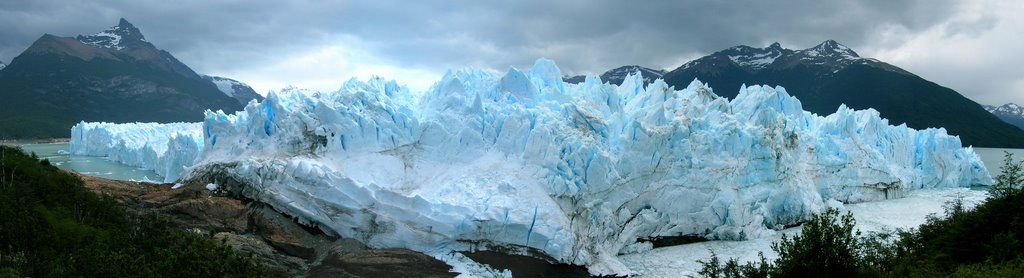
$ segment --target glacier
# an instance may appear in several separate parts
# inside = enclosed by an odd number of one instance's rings
[[[161,180],[166,183],[174,182],[188,166],[193,164],[201,151],[204,143],[201,131],[202,123],[169,123],[165,124],[151,123],[134,123],[120,124],[100,122],[80,122],[71,128],[71,139],[69,143],[69,152],[74,155],[97,156],[104,156],[115,162],[131,166],[153,170],[165,179]]]
[[[505,74],[473,69],[451,71],[421,96],[394,82],[379,78],[346,81],[335,93],[286,88],[233,114],[208,110],[202,123],[168,125],[81,123],[72,128],[71,153],[102,156],[157,171],[166,181],[215,183],[220,189],[265,203],[308,224],[380,248],[406,248],[431,254],[470,250],[494,249],[588,267],[592,274],[631,274],[631,270],[618,259],[619,254],[652,249],[651,238],[686,235],[735,240],[766,237],[829,206],[895,198],[920,188],[946,188],[993,184],[992,178],[974,151],[940,128],[919,130],[891,125],[874,110],[853,110],[841,105],[832,115],[822,116],[803,111],[801,102],[781,87],[743,86],[735,100],[717,96],[709,86],[696,80],[680,91],[657,79],[645,87],[643,77],[635,73],[616,86],[589,75],[581,84],[566,84],[555,62],[541,58],[526,72],[511,67]]]

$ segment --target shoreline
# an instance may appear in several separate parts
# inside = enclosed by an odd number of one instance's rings
[[[49,138],[47,139],[4,139],[0,140],[0,145],[17,146],[27,144],[43,144],[62,143],[66,143],[70,142],[70,138]]]

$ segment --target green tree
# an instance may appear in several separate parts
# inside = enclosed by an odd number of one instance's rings
[[[707,261],[699,260],[698,263],[702,264],[702,269],[697,273],[704,277],[725,278],[739,278],[743,277],[758,278],[767,278],[772,266],[765,258],[762,252],[758,254],[760,262],[748,262],[744,264],[740,264],[734,257],[723,263],[714,252],[711,252],[711,258]]]
[[[1001,172],[995,179],[995,183],[990,190],[990,198],[998,198],[1016,194],[1020,192],[1022,187],[1021,185],[1024,180],[1024,160],[1015,162],[1013,153],[1004,150],[1004,155],[1003,166],[1000,167]]]
[[[801,233],[790,238],[783,236],[781,240],[772,244],[772,249],[779,254],[779,258],[774,261],[774,268],[771,272],[771,277],[850,277],[856,274],[859,250],[857,241],[860,232],[854,230],[855,221],[850,213],[840,216],[838,210],[829,207],[823,213],[814,215],[803,225]]]

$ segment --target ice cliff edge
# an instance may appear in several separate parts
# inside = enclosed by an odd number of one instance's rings
[[[346,237],[356,238],[373,247],[399,247],[432,253],[500,246],[526,253],[537,252],[560,262],[587,265],[593,274],[629,274],[615,255],[651,248],[637,239],[695,234],[724,239],[743,239],[773,233],[773,229],[796,223],[831,204],[895,198],[912,189],[993,183],[977,154],[943,129],[913,130],[904,125],[892,126],[874,110],[853,111],[843,106],[830,116],[819,116],[803,111],[801,103],[780,87],[744,86],[733,101],[716,96],[710,87],[696,80],[680,91],[658,80],[645,87],[641,75],[629,75],[621,85],[606,84],[594,76],[579,84],[565,84],[555,63],[542,58],[528,72],[510,68],[504,75],[475,70],[450,71],[419,99],[395,82],[376,78],[366,81],[350,80],[334,93],[285,89],[234,114],[207,112],[204,123],[182,127],[193,131],[170,136],[165,132],[123,132],[133,128],[82,123],[72,129],[72,153],[80,154],[141,153],[138,165],[158,170],[168,180],[206,180]]]

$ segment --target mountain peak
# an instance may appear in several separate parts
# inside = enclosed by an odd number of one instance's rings
[[[1024,129],[1024,107],[1012,102],[1010,102],[1001,106],[983,105],[986,110],[1005,122],[1009,123],[1022,129]]]
[[[811,48],[803,50],[808,56],[816,57],[821,56],[832,57],[855,58],[859,58],[859,55],[851,49],[833,40],[829,39]]]
[[[131,27],[129,28],[134,28],[134,25],[133,25],[124,18],[120,18],[119,21],[118,27],[122,27],[126,28]]]
[[[987,110],[992,113],[1001,112],[1007,114],[1020,115],[1018,116],[1024,117],[1024,107],[1012,102],[1010,102],[1000,106],[995,106],[985,105],[986,109]]]
[[[792,53],[792,50],[782,48],[780,44],[776,42],[767,47],[759,48],[752,47],[745,45],[736,46],[722,51],[717,52],[712,56],[723,56],[731,60],[737,65],[755,71],[763,69],[774,63],[776,59]]]
[[[655,71],[638,65],[627,65],[625,66],[618,67],[608,71],[609,72],[627,71],[630,73],[637,71],[643,70],[645,69]]]
[[[75,38],[85,44],[97,47],[121,50],[138,42],[146,42],[146,41],[140,30],[133,25],[124,18],[120,18],[118,25],[109,28],[101,32],[91,35],[80,35]]]

